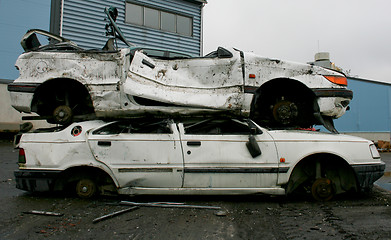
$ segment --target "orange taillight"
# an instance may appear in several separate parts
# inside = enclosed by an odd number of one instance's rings
[[[326,75],[322,76],[324,77],[331,82],[339,85],[347,86],[347,78],[343,76],[337,76]]]

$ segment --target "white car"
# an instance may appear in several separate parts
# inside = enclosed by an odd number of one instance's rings
[[[107,123],[99,120],[74,123],[60,130],[23,134],[18,142],[19,154],[19,169],[15,172],[17,188],[32,192],[69,189],[76,192],[80,197],[88,198],[100,193],[114,193],[134,195],[141,194],[253,194],[257,193],[283,195],[299,192],[311,192],[314,198],[320,200],[327,200],[338,194],[348,191],[364,191],[372,188],[374,182],[383,175],[385,167],[375,146],[371,141],[351,136],[300,130],[269,130],[260,127],[251,120],[223,119],[186,119],[182,121],[156,119],[137,119],[111,122]]]
[[[244,52],[237,49],[220,47],[215,51],[203,57],[195,57],[171,51],[144,48],[133,46],[126,40],[110,15],[110,11],[106,9],[112,29],[109,34],[117,36],[127,44],[129,48],[115,48],[111,38],[103,49],[88,50],[82,49],[72,42],[59,36],[40,30],[31,30],[26,33],[21,43],[25,51],[16,61],[16,66],[19,70],[21,76],[8,86],[13,107],[19,111],[28,113],[34,112],[50,122],[68,124],[75,119],[84,119],[88,114],[102,118],[122,118],[147,115],[164,116],[170,117],[179,115],[194,116],[226,115],[250,118],[265,126],[278,128],[295,127],[308,127],[315,124],[322,124],[330,130],[336,132],[331,120],[341,117],[345,112],[353,96],[352,91],[348,90],[346,77],[339,72],[312,65],[296,63],[262,57],[250,52]],[[40,45],[36,34],[47,36],[53,41],[48,45]]]

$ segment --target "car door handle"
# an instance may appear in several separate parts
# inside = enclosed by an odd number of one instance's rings
[[[98,146],[108,147],[111,146],[111,142],[109,141],[98,141]]]
[[[201,146],[201,142],[199,141],[188,141],[187,144],[189,146],[197,146],[195,147],[200,146]]]
[[[151,68],[152,69],[156,68],[154,67],[156,66],[152,63],[144,59],[142,60],[142,64],[143,64]]]

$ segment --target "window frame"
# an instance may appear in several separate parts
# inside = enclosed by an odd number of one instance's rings
[[[164,9],[161,9],[147,5],[145,5],[131,1],[126,1],[125,4],[125,24],[129,24],[147,28],[175,34],[187,37],[193,37],[194,31],[193,32],[194,26],[194,21],[193,16],[178,13],[173,11],[169,11]],[[134,22],[131,22],[127,14],[128,10],[129,4],[137,6],[142,8],[142,24]],[[162,28],[163,21],[162,23],[162,13],[165,13],[174,15],[175,19],[175,31],[171,31]],[[158,23],[159,27],[157,28],[149,26],[146,25],[146,9],[158,11]],[[178,32],[178,22],[180,18],[184,18],[189,20],[189,35],[185,33],[182,33],[185,31],[182,31]]]

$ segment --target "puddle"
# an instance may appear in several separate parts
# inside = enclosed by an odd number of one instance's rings
[[[383,182],[375,182],[375,184],[383,189],[390,191],[391,191],[391,183]]]
[[[391,172],[385,172],[382,178],[381,178],[375,182],[375,186],[376,185],[386,190],[391,191]]]

